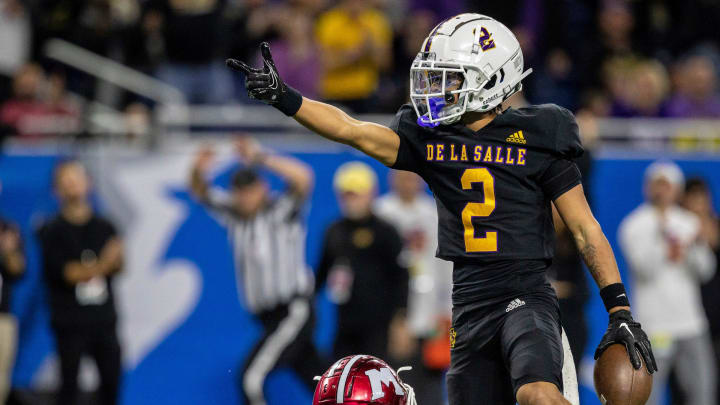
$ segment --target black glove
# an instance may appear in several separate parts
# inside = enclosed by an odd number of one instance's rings
[[[245,73],[245,84],[249,97],[273,106],[277,108],[288,116],[292,116],[296,114],[302,103],[302,96],[294,89],[286,85],[279,76],[277,69],[272,58],[269,46],[265,41],[260,46],[261,53],[264,63],[263,69],[253,68],[249,66],[244,62],[233,58],[226,60],[226,65],[234,70]]]
[[[642,365],[640,355],[650,374],[654,373],[657,369],[656,363],[648,337],[642,329],[640,323],[634,321],[629,311],[625,310],[621,310],[610,314],[608,328],[595,352],[594,359],[597,360],[604,351],[610,346],[617,343],[624,344],[634,368],[639,369]]]

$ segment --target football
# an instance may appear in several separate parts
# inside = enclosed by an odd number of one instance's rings
[[[641,368],[637,370],[634,369],[623,344],[614,344],[604,351],[596,363],[594,369],[594,384],[597,395],[603,405],[644,405],[648,400],[652,386],[652,375],[648,373],[644,361]]]

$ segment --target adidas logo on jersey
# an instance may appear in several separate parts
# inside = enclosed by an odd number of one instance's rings
[[[517,298],[510,302],[506,308],[505,313],[509,312],[515,309],[524,305],[525,305],[525,302]]]
[[[526,144],[526,141],[522,132],[523,131],[519,131],[512,134],[507,138],[506,137],[506,142],[516,143],[521,144]]]

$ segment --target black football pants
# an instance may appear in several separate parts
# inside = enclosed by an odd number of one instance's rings
[[[264,326],[264,333],[242,366],[242,375],[239,381],[246,405],[266,405],[264,390],[265,381],[270,372],[280,366],[287,366],[296,372],[301,381],[307,386],[310,391],[314,390],[316,382],[312,378],[322,375],[328,366],[321,359],[313,343],[314,318],[312,308],[312,304],[307,298],[297,298],[288,305],[283,305],[271,311],[265,312],[257,316]]]
[[[60,365],[61,377],[61,385],[57,400],[57,405],[75,405],[78,400],[78,375],[81,358],[84,354],[92,357],[96,363],[100,378],[100,385],[98,393],[98,404],[105,405],[115,405],[117,401],[120,380],[122,367],[121,362],[121,351],[117,336],[115,322],[95,323],[84,325],[53,325]]]

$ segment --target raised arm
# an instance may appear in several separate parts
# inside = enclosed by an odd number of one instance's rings
[[[302,97],[298,92],[285,84],[280,77],[275,66],[267,43],[263,43],[260,48],[264,61],[264,65],[262,69],[253,68],[241,61],[229,58],[226,62],[230,68],[244,73],[246,77],[246,86],[249,96],[275,107],[285,114],[292,117],[305,127],[328,139],[349,145],[363,152],[389,166],[395,163],[400,143],[398,135],[390,129],[384,126],[354,119],[339,109],[329,105]]]
[[[587,203],[581,183],[567,191],[554,200],[555,207],[572,235],[581,254],[589,270],[600,290],[600,294],[610,315],[608,328],[595,353],[595,359],[599,358],[603,351],[613,344],[617,343],[624,344],[634,367],[638,369],[642,366],[641,358],[650,373],[658,370],[656,365],[650,342],[640,324],[633,319],[630,312],[629,301],[621,279],[613,252],[599,224],[594,217]]]
[[[396,161],[400,140],[398,135],[388,127],[373,123],[360,121],[351,117],[336,107],[303,97],[301,107],[293,117],[299,123],[316,133],[330,140],[351,146],[376,159],[387,166],[391,166]]]
[[[198,199],[204,202],[209,200],[209,186],[206,179],[207,171],[214,157],[214,153],[212,149],[208,147],[204,147],[197,154],[190,173],[189,186],[191,193]]]
[[[269,151],[262,149],[257,141],[250,137],[244,136],[238,138],[235,143],[236,150],[241,159],[247,164],[252,165],[261,166],[269,170],[283,179],[286,183],[292,193],[299,198],[305,198],[311,191],[313,186],[314,178],[312,170],[304,163],[292,157],[275,154]]]

